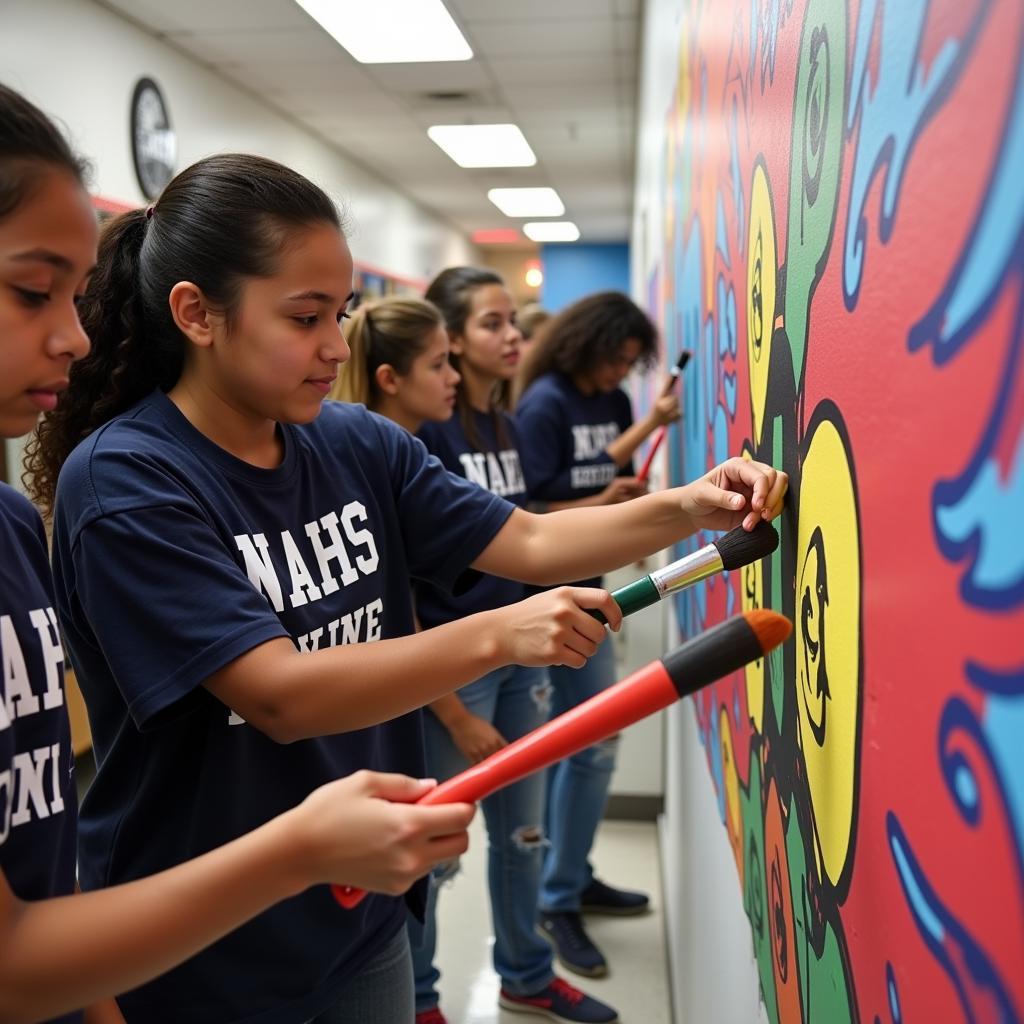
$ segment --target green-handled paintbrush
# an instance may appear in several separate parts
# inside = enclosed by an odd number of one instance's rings
[[[771,554],[779,545],[779,536],[775,529],[766,522],[762,521],[751,531],[737,527],[704,547],[611,593],[625,616],[656,603],[666,597],[720,572],[741,567]],[[599,611],[590,609],[590,614],[605,623],[605,616]]]

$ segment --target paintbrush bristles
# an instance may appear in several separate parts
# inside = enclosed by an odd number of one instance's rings
[[[742,613],[757,638],[762,650],[766,654],[787,640],[792,631],[792,624],[789,619],[778,613],[765,609],[760,609]]]
[[[725,570],[730,570],[738,568],[760,559],[770,554],[779,546],[779,536],[775,529],[766,522],[760,521],[752,531],[746,531],[741,525],[713,542],[719,553]]]

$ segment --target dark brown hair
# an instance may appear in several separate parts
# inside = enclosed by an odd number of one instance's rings
[[[428,286],[425,297],[439,308],[444,317],[449,335],[452,339],[464,336],[474,294],[479,288],[489,285],[505,286],[504,280],[495,272],[482,268],[463,266],[444,269]],[[511,382],[502,382],[492,391],[490,411],[496,436],[501,447],[508,447],[511,442],[506,429],[503,414],[511,408]],[[472,407],[467,397],[463,379],[456,389],[456,406],[463,432],[471,447],[478,451],[486,451],[486,445],[477,428]],[[459,357],[454,352],[449,357],[457,372],[462,373]]]
[[[66,171],[80,184],[84,184],[89,165],[86,161],[76,155],[58,129],[43,112],[18,93],[0,83],[0,219],[6,217],[31,196],[43,179],[39,171],[47,167]]]
[[[182,171],[169,183],[153,208],[125,213],[108,223],[101,236],[98,262],[80,307],[81,323],[93,346],[89,354],[70,368],[70,384],[56,410],[43,418],[27,449],[25,482],[30,494],[47,512],[51,511],[59,469],[74,447],[101,425],[138,402],[156,388],[168,390],[177,382],[184,364],[185,340],[172,319],[168,298],[176,282],[192,280],[232,323],[246,279],[272,277],[294,229],[325,222],[341,228],[338,212],[328,195],[302,175],[274,161],[251,155],[227,154],[207,158]]]
[[[603,363],[614,361],[627,341],[634,340],[640,344],[639,366],[648,368],[653,362],[658,352],[656,327],[645,313],[625,293],[605,291],[583,298],[562,311],[544,325],[543,331],[528,353],[517,386],[517,397],[524,393],[537,378],[549,372],[559,372],[571,378],[587,373]]]

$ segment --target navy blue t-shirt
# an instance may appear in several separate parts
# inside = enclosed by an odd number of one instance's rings
[[[76,796],[73,779],[73,756],[64,690],[64,656],[56,621],[45,535],[40,517],[29,501],[5,483],[0,483],[0,660],[3,691],[0,695],[0,868],[15,895],[22,900],[39,900],[73,893],[75,880]],[[81,1021],[80,1012],[58,1018],[63,1023]]]
[[[228,454],[195,429],[164,394],[155,393],[78,445],[60,474],[55,515],[54,568],[61,623],[89,708],[99,766],[97,777],[83,802],[79,854],[82,887],[91,889],[148,875],[225,843],[299,803],[315,787],[364,767],[423,776],[425,766],[420,711],[362,730],[280,746],[245,722],[203,687],[206,678],[248,650],[272,638],[289,636],[301,652],[412,633],[410,576],[450,585],[500,530],[514,506],[451,475],[402,429],[358,406],[328,402],[312,424],[279,428],[285,451],[279,468],[259,469]],[[279,1024],[306,1021],[337,1001],[349,980],[404,926],[403,900],[374,894],[352,911],[341,910],[326,886],[318,886],[273,908],[169,973],[119,999],[132,1024]],[[421,906],[422,882],[411,903]]]
[[[500,413],[505,430],[504,442],[499,436],[492,416],[473,409],[474,424],[483,447],[481,451],[469,443],[458,413],[443,423],[426,423],[417,435],[448,470],[520,507],[526,507],[528,496],[520,459],[517,431],[510,417]],[[425,582],[418,582],[415,589],[417,611],[422,626],[429,628],[476,613],[503,607],[522,599],[526,590],[522,583],[486,574],[476,574],[472,585],[456,594]]]
[[[619,469],[606,451],[607,446],[631,426],[633,421],[630,400],[621,389],[584,395],[566,375],[553,372],[537,378],[522,396],[516,410],[524,472],[532,499],[544,502],[574,501],[600,493],[618,475],[633,475],[632,460]],[[600,579],[581,581],[581,586],[600,586]]]

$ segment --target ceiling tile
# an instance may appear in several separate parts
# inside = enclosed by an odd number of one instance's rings
[[[316,109],[321,105],[332,108],[340,104],[356,103],[363,109],[371,109],[382,115],[402,110],[394,100],[350,68],[336,63],[256,63],[221,64],[218,70],[260,94],[274,94],[278,96],[302,96],[311,102],[307,109]]]
[[[546,86],[579,85],[607,80],[607,68],[602,62],[594,60],[593,56],[525,53],[489,58],[489,66],[495,77],[505,86],[523,85]],[[616,71],[621,74],[622,65],[616,61]]]
[[[447,0],[447,6],[457,20],[466,27],[489,22],[510,22],[533,23],[542,21],[572,19],[581,20],[593,17],[610,17],[615,13],[614,0],[524,0]]]
[[[419,63],[364,65],[367,75],[388,92],[402,93],[452,92],[484,90],[493,86],[493,81],[485,66],[478,60],[437,63]]]
[[[574,55],[579,54],[613,54],[615,45],[614,19],[588,19],[546,21],[542,25],[533,21],[513,22],[493,22],[477,24],[473,31],[474,38],[486,55],[498,57],[525,53]]]
[[[173,32],[167,35],[168,40],[201,60],[211,63],[231,62],[260,63],[337,63],[347,65],[354,74],[365,75],[344,49],[320,29],[312,27],[274,31],[246,31],[232,30]]]

